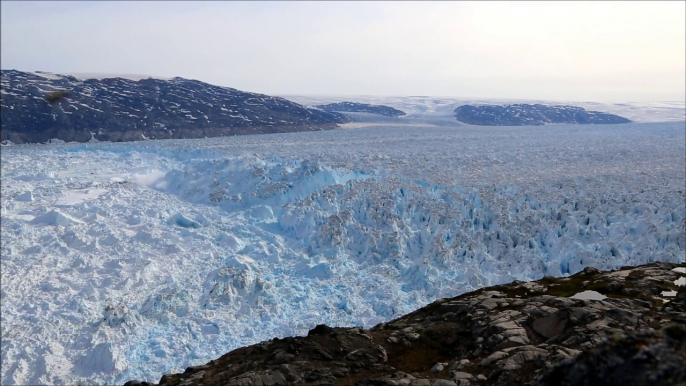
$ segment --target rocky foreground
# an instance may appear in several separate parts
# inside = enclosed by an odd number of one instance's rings
[[[658,385],[686,384],[686,293],[684,264],[652,263],[605,273],[592,267],[567,278],[547,277],[535,282],[518,282],[486,288],[449,299],[442,299],[403,317],[367,330],[360,328],[332,328],[321,324],[310,331],[307,336],[278,339],[235,350],[202,366],[190,367],[182,374],[163,375],[158,385],[278,385],[301,384],[446,386],[455,385]],[[589,300],[586,292],[604,300]],[[150,384],[131,381],[126,386]]]

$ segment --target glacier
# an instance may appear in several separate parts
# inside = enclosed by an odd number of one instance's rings
[[[372,326],[414,310],[434,300],[501,283],[573,274],[590,265],[604,270],[654,261],[686,261],[685,122],[585,126],[501,127],[359,124],[332,131],[186,140],[6,146],[1,148],[2,384],[117,384],[132,379],[157,381],[161,375],[206,362],[234,348],[277,337],[304,334],[317,324]]]

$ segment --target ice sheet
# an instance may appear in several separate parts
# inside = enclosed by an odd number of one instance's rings
[[[684,123],[580,127],[576,126],[517,128],[375,126],[349,130],[207,139],[58,145],[17,145],[2,148],[2,243],[2,380],[9,384],[120,384],[132,378],[157,382],[162,374],[206,362],[234,348],[273,338],[305,333],[317,324],[371,326],[411,311],[441,297],[453,296],[488,285],[575,273],[587,266],[607,269],[659,260],[679,262],[685,261]],[[33,200],[16,200],[30,192]]]

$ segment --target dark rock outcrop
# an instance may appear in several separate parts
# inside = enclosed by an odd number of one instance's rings
[[[65,141],[85,142],[93,139],[115,142],[148,139],[187,138],[199,138],[246,134],[274,133],[330,129],[349,121],[345,115],[307,108],[282,98],[246,92],[178,77],[168,80],[150,78],[137,81],[115,78],[80,80],[71,76],[3,70],[1,74],[1,140],[16,143],[43,143],[53,138]]]
[[[398,117],[406,115],[406,113],[400,110],[388,106],[351,102],[341,102],[335,103],[314,106],[317,108],[329,112],[358,112],[375,114],[390,117]]]
[[[550,106],[539,104],[512,104],[508,105],[461,105],[454,110],[456,119],[461,122],[472,125],[495,126],[538,126],[548,124],[614,124],[629,123],[630,120],[616,115],[594,111],[588,111],[580,107],[565,105]]]
[[[590,268],[568,278],[547,278],[534,282],[518,282],[486,288],[450,299],[442,299],[403,317],[370,329],[317,326],[305,337],[278,339],[235,350],[204,365],[189,368],[183,373],[162,376],[159,385],[276,385],[303,384],[448,386],[455,385],[573,385],[610,384],[637,385],[646,380],[656,380],[654,384],[686,383],[686,329],[686,286],[679,287],[673,282],[684,275],[673,270],[677,265],[666,263],[653,263],[644,266],[626,267],[614,272],[603,272]],[[608,297],[601,301],[577,299],[574,295],[585,290],[597,291]],[[676,297],[665,298],[648,290],[653,286],[665,291],[679,289]],[[654,331],[667,326],[660,334]]]
[[[550,369],[536,382],[537,386],[620,385],[626,386],[653,385],[671,385],[686,384],[686,327],[682,324],[674,324],[663,328],[660,332],[648,331],[621,333],[591,349]]]

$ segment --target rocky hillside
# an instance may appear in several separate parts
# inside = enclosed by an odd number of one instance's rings
[[[398,117],[406,115],[406,113],[400,110],[388,106],[380,105],[375,105],[363,103],[349,102],[340,102],[338,103],[333,103],[315,106],[315,107],[328,112],[350,112],[367,113],[390,117]]]
[[[539,104],[512,104],[508,105],[461,105],[454,110],[456,119],[460,122],[473,125],[494,126],[537,126],[549,124],[617,124],[631,122],[627,119],[616,115],[594,111],[588,111],[580,107],[564,105],[551,106]]]
[[[683,324],[675,323],[662,328],[659,332],[648,330],[618,334],[577,356],[554,367],[537,380],[536,385],[540,386],[549,385],[563,386],[606,385],[610,384],[621,385],[684,385],[686,378],[686,329]]]
[[[568,278],[547,277],[535,282],[518,282],[486,288],[450,299],[442,299],[403,317],[367,330],[359,328],[335,328],[319,325],[306,336],[272,340],[233,351],[204,365],[186,369],[185,373],[164,375],[158,385],[277,385],[300,384],[447,386],[460,385],[614,385],[675,384],[686,381],[686,270],[670,263],[653,263],[644,266],[626,267],[614,272],[602,272],[592,267]],[[136,380],[126,385],[141,385]]]
[[[246,92],[182,78],[166,80],[151,78],[135,81],[122,78],[113,78],[81,80],[71,76],[4,70],[1,73],[1,140],[16,143],[42,143],[54,138],[66,141],[86,142],[93,138],[103,141],[124,141],[148,139],[185,138],[200,138],[232,135],[270,133],[330,129],[349,120],[342,115],[308,108],[281,98]]]

